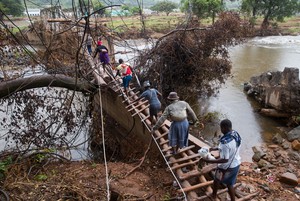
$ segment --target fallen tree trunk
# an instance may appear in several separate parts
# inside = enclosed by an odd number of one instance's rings
[[[65,88],[76,91],[86,92],[90,92],[96,90],[96,86],[92,84],[85,80],[81,80],[63,75],[41,75],[37,76],[34,76],[26,78],[22,78],[14,80],[7,81],[5,82],[0,82],[0,98],[4,98],[13,94],[19,91],[23,91],[29,89],[44,87],[58,87]]]
[[[264,115],[267,116],[271,117],[275,117],[284,118],[289,117],[292,115],[288,113],[281,112],[275,109],[270,109],[262,108],[259,112]]]

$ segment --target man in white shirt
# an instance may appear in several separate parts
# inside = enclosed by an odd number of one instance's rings
[[[232,130],[232,124],[230,120],[226,119],[221,121],[220,125],[221,131],[224,135],[220,138],[220,142],[218,148],[210,148],[210,151],[216,150],[220,150],[220,157],[217,159],[210,159],[212,160],[202,158],[202,160],[209,163],[218,163],[218,167],[215,175],[213,187],[213,193],[212,195],[213,199],[216,199],[217,193],[218,188],[220,183],[226,184],[231,201],[235,201],[235,191],[233,186],[236,182],[236,180],[241,162],[241,158],[239,154],[240,145],[241,143],[241,138],[237,131]]]

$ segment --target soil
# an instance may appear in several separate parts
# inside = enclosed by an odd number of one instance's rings
[[[26,200],[30,201],[43,200],[107,200],[106,172],[106,168],[104,164],[97,164],[89,161],[65,162],[57,161],[45,166],[35,173],[31,167],[17,166],[10,170],[2,188],[6,191],[12,200]],[[142,167],[131,173],[130,175],[126,176],[137,164],[128,164],[120,162],[109,162],[107,166],[110,194],[111,192],[111,200],[167,200],[172,197],[177,197],[176,188],[172,187],[173,178],[169,171],[162,165],[151,163],[147,160],[145,160]]]
[[[30,167],[25,168],[15,169],[9,174],[4,183],[2,188],[6,191],[12,200],[26,200],[30,201],[43,200],[107,200],[106,169],[105,164],[98,164],[87,161],[75,162],[54,162],[45,166],[37,173],[29,175]],[[138,164],[128,164],[120,162],[111,162],[107,164],[107,168],[111,200],[155,200],[159,201],[164,200],[180,200],[181,194],[176,192],[177,188],[172,185],[174,179],[168,170],[165,165],[157,164],[145,160],[142,166],[128,176],[125,176]],[[272,171],[262,172],[257,171],[255,164],[246,162],[242,164],[239,176],[237,181],[243,183],[237,190],[247,193],[259,192],[259,195],[254,200],[264,200],[268,201],[281,200],[286,200],[290,201],[299,200],[300,194],[295,192],[293,188],[280,183],[276,177],[276,173],[280,168],[273,169]],[[47,175],[44,179],[38,177],[38,175]]]

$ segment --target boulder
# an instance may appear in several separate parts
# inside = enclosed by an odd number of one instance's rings
[[[287,172],[283,174],[282,174],[279,179],[280,182],[293,186],[297,186],[298,184],[298,179],[296,175],[292,173],[288,172]]]
[[[271,165],[269,162],[263,159],[260,159],[257,164],[258,164],[258,167],[261,168],[266,167],[270,167]]]
[[[288,157],[292,160],[299,161],[300,159],[300,154],[292,150],[289,150],[288,153]]]
[[[282,145],[283,149],[285,149],[285,150],[290,148],[290,142],[289,142],[285,140],[281,145]]]
[[[297,151],[299,151],[300,149],[300,142],[298,140],[294,140],[291,145],[292,145],[292,149],[293,149]]]
[[[260,158],[261,158],[265,156],[266,154],[261,148],[257,146],[253,146],[252,149],[254,153],[254,154],[253,158],[255,155],[255,160],[253,160],[257,162]],[[258,160],[256,160],[257,158]]]
[[[288,141],[290,141],[290,142],[297,139],[300,140],[300,126],[299,126],[295,128],[290,131],[286,134]]]
[[[281,144],[283,142],[283,138],[282,138],[281,134],[277,133],[276,134],[272,139],[272,142],[276,144]]]
[[[254,153],[254,155],[252,156],[252,160],[255,162],[257,162],[261,159],[262,155],[259,153],[258,152]]]
[[[290,117],[292,114],[300,112],[299,101],[300,96],[299,95],[300,86],[299,77],[299,68],[285,68],[283,72],[278,71],[276,72],[266,72],[258,76],[251,77],[249,83],[244,84],[244,90],[249,96],[253,96],[259,103],[269,109],[261,110],[264,114],[273,116],[282,117]]]

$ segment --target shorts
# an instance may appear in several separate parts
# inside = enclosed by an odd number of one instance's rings
[[[233,168],[229,168],[225,170],[222,169],[218,169],[222,171],[220,172],[223,172],[223,176],[222,179],[219,179],[215,177],[215,179],[219,181],[224,184],[232,186],[236,183],[237,176],[239,171],[240,165],[237,166]]]
[[[126,75],[128,76],[123,77],[123,84],[124,88],[130,87],[129,86],[129,84],[132,78],[132,76],[130,75]]]

